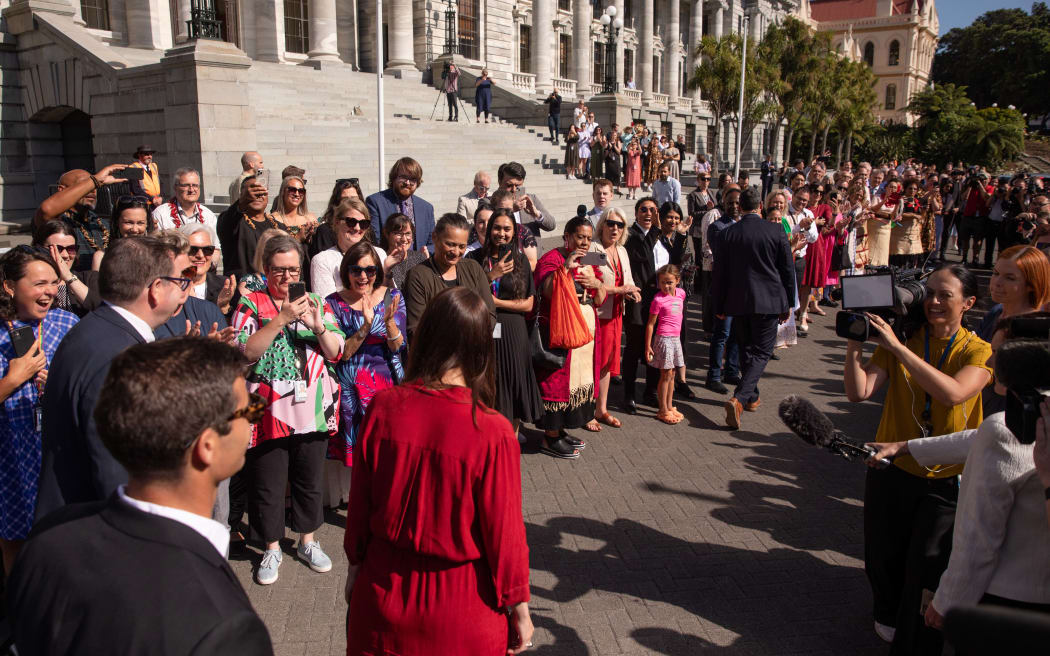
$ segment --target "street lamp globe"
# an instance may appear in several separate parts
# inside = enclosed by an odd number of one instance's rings
[[[607,14],[602,14],[599,20],[600,22],[603,26],[608,26],[610,23],[610,16]]]
[[[611,5],[611,6],[607,7],[604,13],[611,18],[617,16],[617,7]]]
[[[616,18],[613,24],[615,28],[615,29],[620,30],[624,27],[624,23],[623,19],[618,17],[619,18]]]

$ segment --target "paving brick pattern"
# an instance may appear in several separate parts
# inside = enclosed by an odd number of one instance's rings
[[[850,404],[844,398],[840,373],[845,344],[833,332],[833,312],[828,312],[795,347],[779,350],[782,360],[771,362],[760,386],[763,404],[756,413],[744,413],[742,430],[724,428],[723,398],[702,388],[708,345],[698,330],[690,331],[689,379],[700,398],[692,402],[676,401],[686,420],[674,427],[657,422],[648,407],[635,417],[619,414],[624,427],[582,436],[590,442],[579,461],[556,460],[538,452],[539,433],[529,429],[521,461],[525,519],[530,550],[533,619],[537,628],[531,653],[547,655],[666,654],[886,654],[889,649],[872,633],[871,600],[862,562],[862,502],[864,467],[804,444],[785,429],[775,413],[780,400],[792,392],[806,396],[827,412],[841,429],[859,438],[873,436],[881,408],[876,403]],[[293,544],[288,539],[279,582],[266,588],[251,582],[256,550],[236,555],[232,565],[268,627],[278,654],[344,654],[346,605],[341,597],[347,566],[341,547],[345,510],[330,511],[318,537],[336,565],[330,573],[317,575],[295,560]],[[698,324],[698,308],[690,303],[689,325]]]

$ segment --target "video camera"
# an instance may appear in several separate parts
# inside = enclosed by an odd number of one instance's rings
[[[857,341],[866,341],[872,337],[871,321],[864,313],[869,312],[886,319],[903,338],[911,328],[922,322],[922,306],[926,296],[926,286],[923,281],[927,274],[923,269],[900,269],[893,267],[869,267],[867,274],[840,277],[842,309],[836,316],[836,334],[840,337]]]

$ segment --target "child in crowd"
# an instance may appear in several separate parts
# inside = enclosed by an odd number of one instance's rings
[[[668,264],[657,270],[658,292],[651,304],[649,320],[646,328],[647,360],[651,366],[661,371],[657,391],[659,408],[657,419],[668,424],[678,424],[684,417],[672,405],[675,373],[684,374],[685,360],[680,338],[684,315],[685,291],[678,287],[681,276],[679,266]]]

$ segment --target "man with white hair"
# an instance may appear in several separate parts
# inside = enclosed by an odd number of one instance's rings
[[[469,219],[473,218],[474,214],[477,209],[479,200],[488,197],[488,193],[491,185],[491,177],[486,171],[478,171],[474,177],[472,190],[466,194],[458,198],[456,213],[461,215]]]
[[[242,173],[231,182],[229,189],[229,199],[231,204],[237,202],[241,195],[241,188],[244,180],[250,177],[256,176],[258,172],[264,169],[264,165],[262,157],[258,152],[252,151],[248,151],[243,154],[241,158]]]
[[[180,229],[184,226],[196,224],[206,225],[214,231],[216,224],[216,216],[211,210],[199,202],[201,195],[201,182],[199,172],[192,168],[184,167],[178,169],[173,176],[174,195],[168,202],[157,207],[151,214],[157,230]]]

